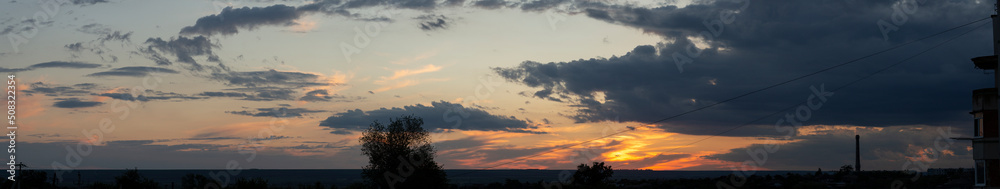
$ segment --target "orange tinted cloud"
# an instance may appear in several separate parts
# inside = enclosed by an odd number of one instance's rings
[[[23,95],[25,94],[21,93],[17,94],[16,105],[16,115],[18,119],[23,119],[36,116],[45,110],[45,106],[40,101],[44,99],[41,95],[31,96]],[[29,85],[21,83],[16,85],[18,92],[30,89]]]
[[[417,69],[408,69],[398,70],[394,71],[393,75],[387,78],[383,78],[383,80],[393,80],[408,76],[438,71],[443,68],[442,67],[433,65],[434,64],[428,64],[421,68]]]

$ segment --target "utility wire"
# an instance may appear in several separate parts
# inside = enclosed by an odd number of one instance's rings
[[[842,63],[835,65],[807,74],[759,89],[738,95],[734,97],[720,101],[716,103],[691,110],[678,114],[655,121],[646,124],[653,124],[665,121],[708,108],[766,90],[821,73],[827,71],[887,52],[896,49],[958,29],[966,26],[990,19],[990,17],[987,17],[947,29],[919,39],[913,40],[870,54]],[[518,162],[531,158],[543,155],[571,147],[577,146],[623,133],[635,130],[634,128],[617,132],[600,137],[569,145],[565,145],[543,152],[519,158],[506,162],[468,172],[457,176],[467,175],[472,173]],[[692,144],[706,140],[712,137],[717,136],[771,116],[792,108],[800,104],[796,105],[771,114],[761,118],[756,119],[743,125],[738,126],[701,140],[691,143]],[[843,88],[902,63],[904,61],[900,61],[890,66],[885,68],[831,91],[835,91]],[[916,55],[918,55],[922,54],[954,39],[975,30],[973,29],[962,34],[921,52]],[[903,60],[908,60],[916,56],[915,55]],[[976,27],[977,29],[983,26]]]

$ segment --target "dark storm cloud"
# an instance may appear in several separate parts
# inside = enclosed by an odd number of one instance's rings
[[[518,119],[512,116],[508,117],[490,114],[490,113],[480,109],[465,107],[460,104],[455,104],[442,101],[437,102],[432,102],[430,107],[420,104],[400,108],[394,107],[390,109],[384,108],[373,110],[365,111],[357,109],[335,114],[325,120],[320,122],[320,126],[324,126],[332,128],[338,131],[342,129],[357,131],[368,127],[373,121],[388,122],[390,118],[395,118],[405,115],[413,115],[422,118],[425,123],[423,127],[431,131],[439,129],[449,129],[458,124],[455,129],[466,130],[497,131],[522,132],[531,132],[526,130],[536,127],[523,120]]]
[[[305,114],[323,112],[327,112],[324,110],[313,110],[302,108],[291,108],[279,107],[277,108],[259,108],[254,111],[242,110],[244,111],[228,111],[227,113],[239,115],[243,115],[257,117],[279,117],[277,118],[286,117],[301,117]]]
[[[364,21],[392,21],[392,17],[384,12],[373,15],[359,14],[357,9],[377,7],[383,7],[429,11],[442,7],[465,6],[465,0],[449,0],[439,3],[434,0],[322,0],[296,7],[281,4],[264,7],[245,7],[239,8],[227,7],[219,13],[199,18],[194,25],[181,28],[180,35],[200,35],[205,36],[238,34],[240,30],[252,30],[264,26],[286,26],[295,25],[294,21],[306,14],[315,13],[323,13],[329,15],[337,15]],[[519,7],[526,11],[542,11],[572,2],[565,0],[548,0],[532,1],[522,5],[515,3],[508,3],[502,0],[480,0],[470,3],[474,7],[488,9],[513,8]],[[421,22],[421,28],[425,30],[447,26],[448,19],[436,19],[428,21]],[[579,7],[588,7],[592,4],[601,5],[601,3],[586,2],[579,3]]]
[[[190,35],[195,34],[209,36],[217,34],[226,35],[232,35],[238,33],[238,29],[243,29],[252,30],[263,25],[294,25],[292,21],[299,18],[301,13],[294,7],[283,5],[275,5],[266,7],[245,7],[241,8],[225,7],[219,14],[215,14],[199,18],[193,26],[184,27],[179,33],[183,35]]]
[[[53,104],[54,107],[63,108],[84,108],[97,106],[103,104],[102,102],[90,101],[81,101],[80,99],[76,98],[61,98],[55,100],[60,100]]]
[[[117,68],[107,71],[99,72],[86,75],[89,76],[94,76],[98,77],[103,76],[116,76],[139,77],[143,77],[148,75],[151,73],[172,73],[170,74],[180,73],[176,71],[171,69],[155,67],[137,66],[130,67],[125,67]]]
[[[161,53],[176,56],[176,61],[189,64],[191,70],[201,70],[203,66],[194,59],[194,56],[206,56],[208,61],[213,62],[220,62],[217,55],[212,52],[213,48],[218,48],[218,46],[212,43],[211,40],[204,36],[188,37],[181,36],[165,40],[161,38],[149,38],[145,41],[146,47],[139,50],[148,56],[148,58],[160,65],[169,65],[173,64],[170,60],[162,56]]]
[[[592,7],[585,13],[593,18],[640,29],[661,36],[668,41],[660,44],[638,46],[622,55],[605,58],[595,58],[558,62],[545,62],[526,61],[517,66],[494,69],[495,73],[511,81],[538,89],[523,94],[543,99],[567,103],[579,109],[568,116],[579,122],[608,120],[650,122],[689,111],[884,49],[903,41],[911,40],[985,17],[975,4],[926,1],[909,21],[890,33],[887,43],[876,24],[879,19],[889,20],[893,10],[891,1],[866,1],[848,5],[833,3],[751,1],[715,1],[711,3],[680,8],[671,6],[655,8],[605,7]],[[989,37],[987,30],[979,30],[918,58],[837,92],[804,120],[795,120],[807,124],[845,124],[881,126],[923,124],[941,126],[964,125],[968,117],[968,101],[971,90],[992,85],[971,66],[970,58],[989,54],[989,44],[974,42]],[[834,89],[943,40],[939,37],[801,80],[660,123],[667,131],[701,135],[714,134],[805,101],[817,91]],[[760,135],[771,124],[797,110],[793,109],[755,123],[760,128],[752,132],[730,132],[725,135]],[[723,24],[719,15],[733,15],[731,24]],[[703,40],[705,46],[694,48]],[[946,13],[951,16],[937,16]]]

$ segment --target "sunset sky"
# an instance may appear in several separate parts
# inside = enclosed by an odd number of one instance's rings
[[[766,170],[831,170],[854,163],[854,135],[861,135],[864,170],[902,170],[918,161],[929,167],[973,167],[970,142],[942,139],[972,136],[971,90],[993,86],[993,75],[974,68],[969,58],[992,54],[990,21],[982,21],[811,76],[728,101],[735,97],[987,17],[993,12],[993,1],[828,0],[812,1],[672,0],[653,1],[563,0],[519,1],[487,0],[282,0],[188,0],[164,1],[90,0],[11,0],[0,3],[0,72],[16,74],[18,85],[18,159],[36,169],[68,164],[71,169],[223,169],[235,161],[240,168],[283,169],[361,169],[368,159],[360,153],[358,138],[370,123],[406,115],[422,116],[437,151],[437,161],[447,169],[573,169],[577,164],[601,160],[615,168],[667,170],[729,170],[743,166]],[[972,29],[950,42],[870,77],[864,77]],[[670,117],[724,101],[725,103],[675,117]],[[793,123],[796,135],[784,137]]]

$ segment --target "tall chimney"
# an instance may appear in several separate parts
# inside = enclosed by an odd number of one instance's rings
[[[860,152],[860,135],[856,135],[856,161],[855,170],[857,171],[861,171],[861,167]]]

